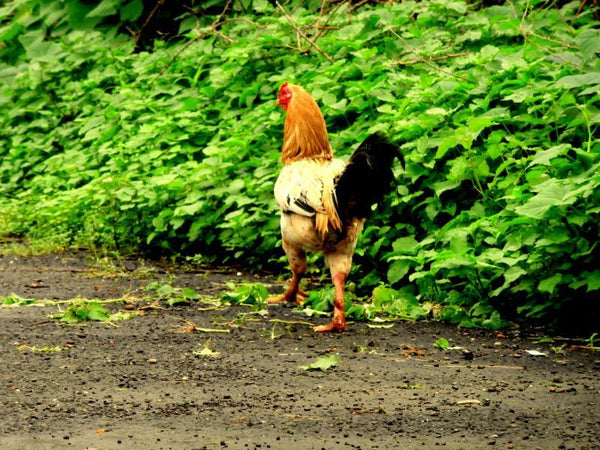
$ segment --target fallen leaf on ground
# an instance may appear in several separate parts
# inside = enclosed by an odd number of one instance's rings
[[[214,351],[209,348],[211,341],[212,340],[208,339],[205,344],[203,349],[198,351],[194,351],[191,353],[195,356],[216,357],[220,356],[220,352],[216,351]]]
[[[330,368],[335,366],[340,360],[337,355],[326,355],[307,365],[300,366],[301,369],[306,370],[320,370],[324,372]]]
[[[422,357],[426,355],[428,353],[424,350],[416,347],[414,347],[408,344],[403,343],[398,345],[401,347],[400,353],[404,356],[409,357],[415,356],[413,357]]]
[[[525,350],[526,353],[531,356],[538,357],[546,357],[547,355],[548,354],[535,350]]]

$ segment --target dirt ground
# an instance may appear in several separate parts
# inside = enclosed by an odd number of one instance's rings
[[[309,325],[297,322],[325,323],[328,318],[309,318],[289,306],[270,306],[264,318],[241,306],[218,309],[200,303],[166,308],[164,302],[134,318],[113,324],[89,322],[84,325],[67,325],[47,316],[60,310],[58,305],[0,307],[0,449],[135,449],[298,448],[426,449],[431,448],[600,449],[600,353],[585,350],[583,340],[556,338],[554,343],[538,343],[539,335],[517,331],[493,332],[460,329],[446,324],[398,322],[391,328],[373,328],[364,323],[350,323],[345,334],[315,334]],[[166,279],[208,295],[219,295],[228,279],[256,279],[250,275],[217,271],[194,273],[136,261],[100,265],[84,253],[25,258],[0,256],[0,297],[15,293],[25,298],[51,299],[136,297],[143,294],[139,288],[155,279]],[[327,354],[339,355],[339,364],[327,371],[306,371],[300,368]],[[183,332],[191,322],[199,328],[226,329],[229,333]],[[432,345],[441,336],[460,349],[441,351]],[[138,308],[148,303],[108,303],[109,310]],[[209,338],[208,348],[219,355],[193,355],[204,348]],[[36,348],[61,347],[62,351],[32,351]],[[526,350],[537,350],[547,356],[530,356]]]

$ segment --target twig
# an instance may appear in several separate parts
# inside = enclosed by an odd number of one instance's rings
[[[525,7],[523,11],[523,13],[521,19],[521,24],[524,23],[526,17],[530,6],[530,0],[527,0],[526,6]]]
[[[527,35],[528,34],[523,34],[523,36],[524,40],[532,45],[542,51],[544,51],[550,55],[564,62],[573,66],[574,67],[581,69],[581,65],[579,65],[559,54],[554,53],[548,48],[538,44],[530,39]]]
[[[232,2],[232,0],[228,0],[228,1],[221,13],[213,23],[214,24],[210,27],[214,26],[218,26],[218,24],[220,24],[222,18],[227,11],[229,7]]]
[[[540,39],[560,45],[566,47],[570,49],[577,49],[578,47],[559,40],[556,40],[533,32],[522,26],[520,26],[520,31],[521,29],[522,34],[525,34],[533,36]]]
[[[448,54],[446,55],[428,58],[427,60],[430,61],[440,61],[452,58],[463,56],[470,54],[470,52],[460,52],[458,53]],[[399,61],[393,62],[390,64],[395,65],[410,65],[422,62],[422,60],[410,60],[406,61]]]
[[[137,308],[138,311],[155,310],[165,310],[167,309],[163,307],[158,304],[158,300],[155,301],[147,305],[141,306]]]
[[[228,36],[224,34],[220,31],[217,30],[213,30],[214,34],[218,36],[224,40],[231,44],[233,41],[233,39]]]
[[[333,58],[326,53],[312,40],[304,33],[300,30],[293,20],[277,0],[276,5],[285,16],[291,26],[295,29],[296,33],[304,39],[313,47],[326,58],[329,62],[334,63]]]
[[[518,14],[515,6],[512,0],[508,0],[509,3],[513,11],[514,18],[516,19],[518,18]]]
[[[326,4],[328,0],[322,0],[321,4],[320,11],[319,15],[316,21],[314,26],[315,30],[314,34],[317,39],[318,37],[319,31],[320,21],[323,16],[325,4]]]
[[[429,60],[424,59],[404,38],[397,33],[391,28],[388,30],[401,41],[407,48],[416,57],[418,61],[427,65],[436,70],[451,76],[462,79],[466,81],[470,81],[466,77],[459,75],[453,73],[435,65]]]
[[[233,0],[228,0],[228,1],[220,15],[216,18],[208,29],[204,32],[198,35],[188,42],[182,47],[179,50],[171,59],[163,69],[151,80],[150,84],[153,84],[155,80],[165,74],[166,72],[181,54],[182,53],[195,42],[207,36],[212,32],[216,31],[216,29],[222,22],[222,18],[226,12],[229,8]]]
[[[244,17],[230,17],[222,21],[222,25],[223,24],[231,22],[239,21],[248,23],[260,29],[265,29],[266,27],[256,22]]]
[[[295,324],[299,325],[303,325],[314,326],[314,324],[306,321],[293,320],[275,319],[270,319],[270,322],[287,324],[289,325],[293,325]]]
[[[314,38],[315,42],[322,36],[324,31],[328,31],[329,29],[327,26],[329,22],[335,13],[340,7],[346,3],[345,1],[341,1],[336,5],[328,11],[328,15],[326,20],[324,24],[320,27],[318,32],[315,36]]]
[[[349,8],[348,11],[350,13],[354,12],[357,9],[362,6],[370,0],[362,0],[357,3]]]
[[[575,14],[575,17],[579,16],[584,6],[586,5],[587,1],[588,0],[583,0],[580,5],[578,9]]]
[[[596,20],[600,20],[600,9],[598,9],[598,0],[592,0],[593,7],[597,7],[594,11],[594,17]],[[588,0],[583,0],[580,5],[574,17],[578,17],[581,12],[586,4]]]
[[[541,35],[529,30],[526,26],[526,21],[525,21],[529,7],[529,0],[521,16],[521,22],[519,25],[519,29],[524,38],[528,41],[527,36],[531,36],[572,49],[577,49],[577,47],[562,41],[554,39]],[[519,18],[518,17],[518,13],[515,5],[512,0],[508,0],[508,1],[512,8],[515,19]],[[553,53],[547,51],[551,54]]]
[[[205,328],[199,327],[194,323],[182,317],[172,316],[183,321],[188,324],[186,327],[183,327],[170,329],[168,330],[172,332],[185,333],[206,332],[204,333],[229,333],[232,331],[229,329],[221,329]]]
[[[158,0],[152,11],[150,13],[146,19],[146,20],[140,29],[137,33],[135,46],[137,47],[140,39],[144,30],[149,24],[152,19],[158,10],[165,2],[165,0]]]

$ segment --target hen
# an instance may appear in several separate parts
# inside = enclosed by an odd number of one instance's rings
[[[315,100],[300,86],[284,83],[280,89],[277,102],[286,112],[281,160],[284,166],[275,184],[275,198],[281,211],[281,221],[282,243],[292,270],[292,278],[288,289],[281,297],[270,299],[270,303],[291,302],[301,304],[307,294],[299,288],[299,283],[307,268],[306,251],[323,252],[325,262],[330,271],[335,291],[333,320],[327,325],[315,327],[315,331],[322,332],[345,329],[344,291],[358,237],[362,230],[365,220],[370,214],[372,205],[381,201],[389,189],[394,178],[392,169],[394,158],[403,159],[398,149],[378,134],[373,134],[361,143],[346,165],[341,159],[334,159],[323,116]]]

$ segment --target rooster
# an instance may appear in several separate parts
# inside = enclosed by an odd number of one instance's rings
[[[306,251],[323,252],[325,262],[330,271],[335,290],[333,319],[330,324],[314,327],[316,332],[343,331],[346,325],[344,298],[345,283],[350,271],[357,240],[373,204],[380,202],[387,193],[394,178],[392,168],[395,156],[404,162],[398,149],[378,134],[370,135],[356,150],[346,165],[341,159],[334,159],[324,119],[319,107],[309,93],[300,86],[284,83],[280,89],[277,102],[286,112],[281,160],[284,166],[275,184],[274,194],[281,212],[282,244],[292,270],[292,278],[288,288],[281,297],[269,299],[270,303],[290,302],[301,305],[307,294],[298,286],[307,268]]]

